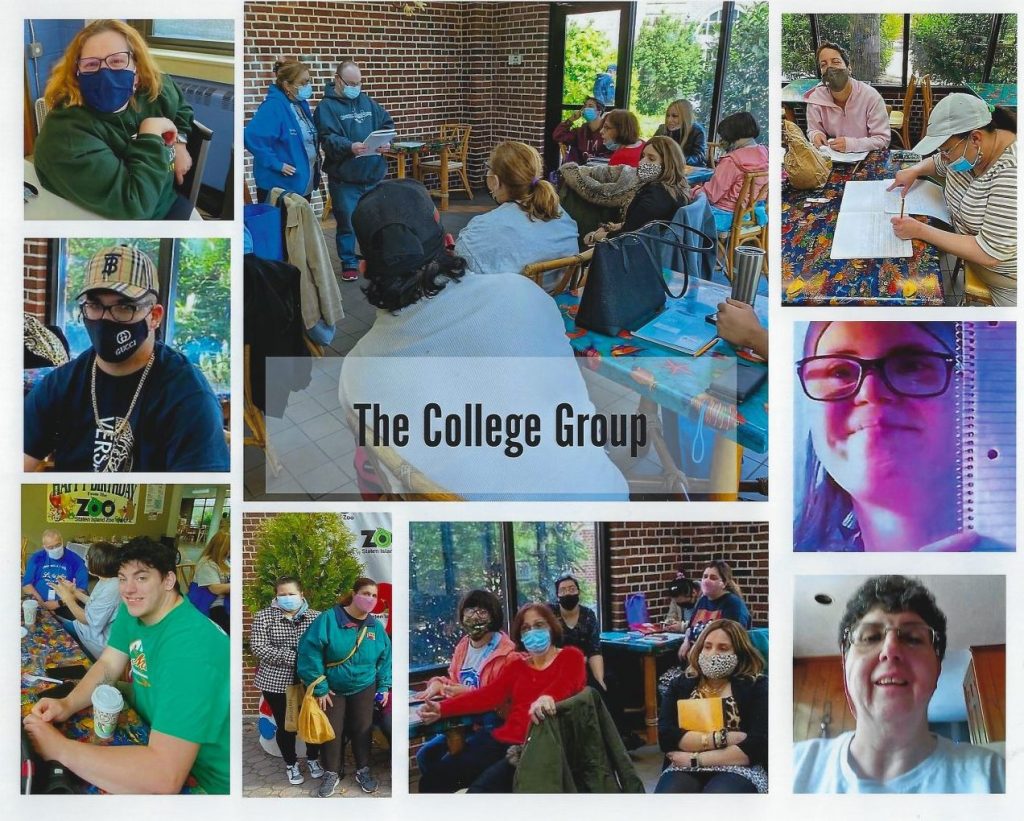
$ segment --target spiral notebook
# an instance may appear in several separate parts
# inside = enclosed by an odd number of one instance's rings
[[[958,344],[963,368],[959,380],[962,441],[958,471],[959,495],[959,525],[961,531],[975,531],[985,536],[1011,545],[1015,544],[1016,494],[1016,433],[1015,324],[1011,322],[964,322],[959,325]]]

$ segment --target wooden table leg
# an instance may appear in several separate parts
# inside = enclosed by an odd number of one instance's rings
[[[709,499],[716,501],[736,501],[738,498],[742,449],[736,442],[719,433],[715,438],[715,443],[713,447],[710,477],[710,490]]]
[[[403,179],[406,174],[406,158],[404,152],[398,152],[397,157],[397,179]]]
[[[449,203],[448,168],[449,147],[446,145],[441,148],[440,155],[440,211],[448,211]]]
[[[658,715],[656,659],[654,655],[643,655],[644,694],[646,735],[647,744],[658,745]]]
[[[412,155],[412,175],[414,179],[421,180],[420,163],[420,152],[417,148]]]

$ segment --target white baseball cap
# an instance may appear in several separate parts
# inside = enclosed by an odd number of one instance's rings
[[[929,117],[926,136],[913,148],[913,152],[926,156],[933,153],[947,140],[952,136],[965,133],[988,125],[992,119],[992,113],[987,103],[978,97],[971,94],[961,93],[953,93],[940,100],[933,109]]]

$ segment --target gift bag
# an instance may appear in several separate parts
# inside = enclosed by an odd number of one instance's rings
[[[322,744],[335,739],[335,733],[326,715],[320,707],[313,693],[315,686],[325,680],[326,676],[321,676],[316,679],[306,688],[297,722],[297,732],[300,738],[308,744]]]
[[[625,604],[627,624],[633,629],[635,625],[640,625],[649,621],[649,617],[648,610],[644,593],[631,593],[626,595]]]
[[[252,253],[261,258],[281,261],[285,260],[283,233],[283,217],[282,210],[275,206],[267,204],[245,204],[243,218],[245,226],[251,234],[252,242]]]
[[[711,698],[695,698],[681,699],[677,701],[677,715],[679,728],[686,731],[711,732],[724,728],[723,698],[719,697]]]
[[[828,179],[832,169],[832,159],[819,151],[808,141],[799,127],[791,121],[783,120],[783,141],[788,146],[784,156],[783,167],[787,174],[791,187],[801,190],[814,189],[823,186]]]
[[[284,725],[283,729],[288,732],[297,732],[298,718],[306,688],[300,683],[288,685],[285,691],[286,700],[284,718]]]
[[[714,240],[691,226],[653,221],[640,229],[598,242],[595,246],[586,283],[575,320],[578,327],[610,336],[617,336],[624,330],[635,331],[655,317],[663,308],[667,297],[681,298],[687,290],[690,273],[683,264],[684,284],[679,294],[672,294],[664,277],[661,250],[664,245],[683,251],[684,261],[687,251],[705,252],[714,247]],[[696,245],[681,239],[687,232],[699,238]]]

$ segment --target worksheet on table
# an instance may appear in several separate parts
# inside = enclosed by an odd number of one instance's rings
[[[830,254],[830,259],[853,259],[911,257],[913,253],[911,241],[897,238],[891,226],[891,214],[900,212],[900,195],[898,191],[886,191],[892,180],[847,182],[844,189]],[[895,204],[895,211],[890,210]]]

